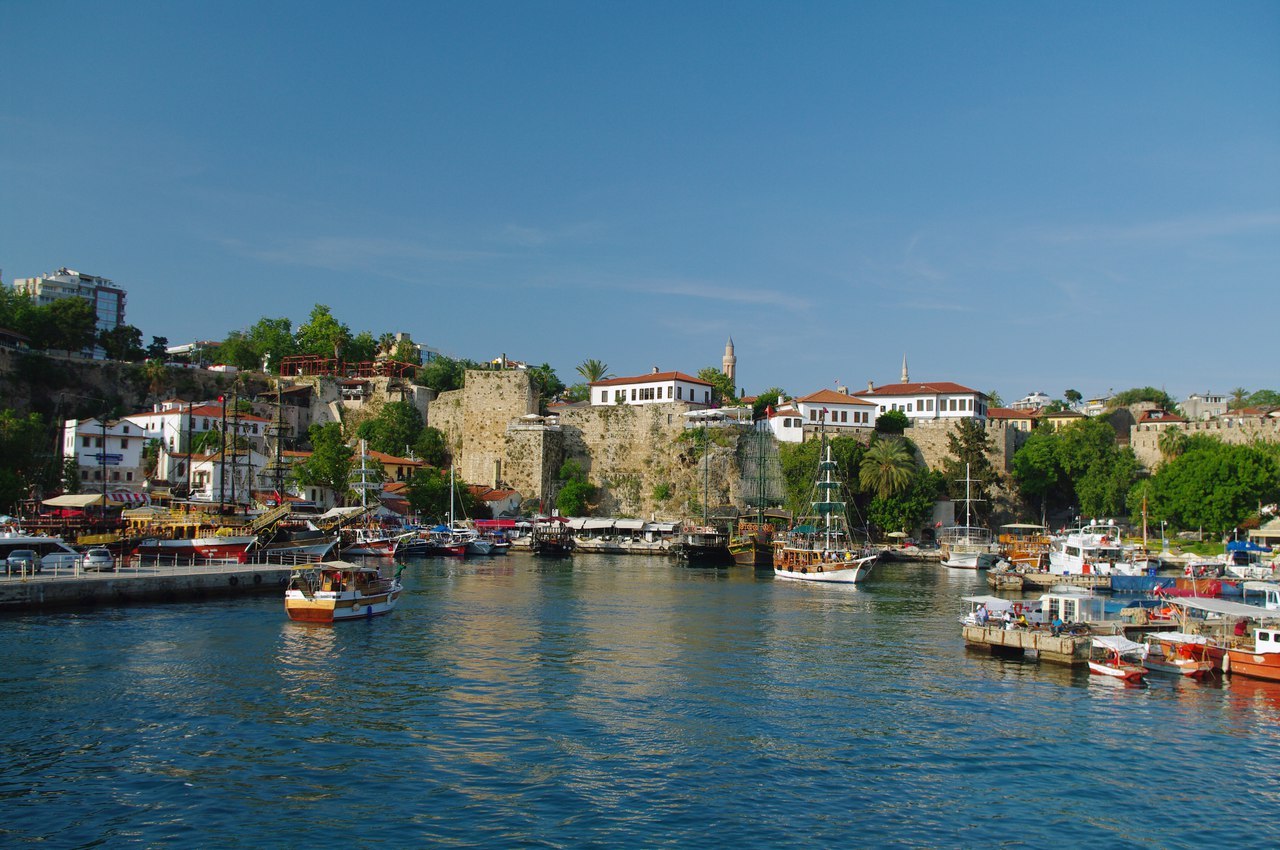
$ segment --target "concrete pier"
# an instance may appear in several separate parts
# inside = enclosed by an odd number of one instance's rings
[[[130,567],[119,572],[90,573],[69,569],[60,571],[48,570],[26,578],[0,576],[0,612],[22,612],[49,608],[131,604],[137,602],[172,602],[278,593],[281,597],[293,566],[276,563],[251,564],[217,563],[199,565]]]

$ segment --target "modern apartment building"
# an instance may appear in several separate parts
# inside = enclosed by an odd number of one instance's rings
[[[126,292],[106,278],[85,274],[64,267],[52,273],[31,278],[19,278],[12,281],[15,290],[29,295],[37,305],[47,305],[58,299],[76,297],[89,301],[93,306],[99,331],[110,330],[125,324]],[[106,355],[99,347],[92,350],[92,356],[101,359]]]

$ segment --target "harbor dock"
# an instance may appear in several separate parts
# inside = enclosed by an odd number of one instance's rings
[[[987,649],[993,654],[1029,655],[1044,661],[1071,666],[1086,664],[1090,654],[1091,636],[1052,635],[1049,631],[1030,629],[1007,629],[1000,625],[964,625],[962,632],[966,646]]]
[[[49,570],[26,576],[0,576],[0,613],[22,613],[37,609],[86,607],[144,602],[177,602],[265,594],[281,594],[295,565],[278,561],[257,563],[219,562],[215,561],[193,564],[147,565],[132,563],[110,572],[89,572],[72,568]]]

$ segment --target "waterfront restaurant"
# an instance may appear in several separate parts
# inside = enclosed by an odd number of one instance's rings
[[[590,383],[590,398],[592,406],[606,406],[622,404],[636,405],[677,402],[707,406],[712,403],[712,384],[687,374],[676,371],[660,372],[655,366],[652,372],[641,376],[606,379]]]

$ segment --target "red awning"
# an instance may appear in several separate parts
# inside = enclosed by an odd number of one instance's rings
[[[500,519],[484,520],[475,520],[475,525],[477,528],[492,529],[503,529],[514,528],[516,524],[515,519]]]

